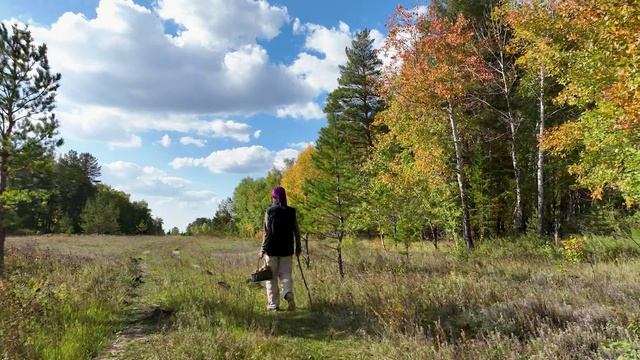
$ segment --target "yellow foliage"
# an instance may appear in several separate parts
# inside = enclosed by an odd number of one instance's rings
[[[583,111],[578,118],[567,118],[563,124],[547,130],[541,140],[542,147],[557,156],[577,155],[577,159],[567,170],[576,177],[578,185],[591,189],[593,198],[600,199],[605,188],[621,190],[628,206],[640,202],[640,145],[640,55],[640,7],[632,1],[620,0],[557,0],[551,1],[527,0],[502,9],[507,22],[514,28],[515,39],[512,44],[517,52],[523,52],[517,63],[530,71],[536,72],[542,65],[564,88],[553,101],[559,105],[569,105]]]
[[[321,173],[315,165],[312,158],[313,154],[316,150],[314,146],[309,146],[299,154],[297,159],[293,166],[287,169],[284,173],[281,180],[281,186],[283,186],[287,192],[288,201],[291,206],[302,206],[306,201],[306,195],[303,188],[305,183],[307,180],[321,177]]]
[[[576,237],[572,237],[566,240],[561,241],[561,245],[562,253],[566,260],[573,263],[577,263],[581,262],[584,257],[584,250],[583,239]]]

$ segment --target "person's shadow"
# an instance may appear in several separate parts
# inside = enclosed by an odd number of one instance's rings
[[[269,312],[265,310],[259,311],[228,303],[222,303],[211,304],[224,319],[226,324],[242,328],[251,328],[275,336],[285,336],[318,340],[327,339],[341,339],[354,336],[354,334],[363,334],[370,333],[373,324],[362,310],[350,304],[342,303],[330,303],[314,302],[313,308],[299,307],[294,311],[281,311]]]

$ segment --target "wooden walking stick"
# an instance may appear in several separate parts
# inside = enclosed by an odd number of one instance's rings
[[[299,266],[299,270],[301,274],[305,288],[307,292],[309,303],[310,308],[312,305],[312,300],[310,291],[305,277],[303,272],[299,256],[296,256],[298,265]]]

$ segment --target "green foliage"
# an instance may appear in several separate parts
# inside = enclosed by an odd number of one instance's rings
[[[348,230],[347,225],[354,210],[357,200],[355,196],[358,186],[353,164],[353,155],[351,143],[343,141],[342,136],[348,130],[346,124],[330,113],[328,126],[320,130],[320,135],[317,141],[317,150],[313,155],[314,164],[323,176],[309,180],[306,188],[309,198],[309,214],[314,225],[314,232],[322,236],[340,241],[344,238]]]
[[[283,173],[279,170],[274,168],[263,178],[254,179],[249,177],[242,180],[234,191],[232,202],[233,206],[234,221],[240,235],[251,238],[261,237],[265,210],[272,204],[271,193],[272,188],[279,185]]]
[[[376,135],[384,131],[384,127],[374,124],[376,114],[385,109],[385,103],[377,93],[376,89],[381,73],[381,67],[382,63],[373,48],[369,29],[365,29],[357,33],[349,48],[345,49],[347,60],[345,65],[340,66],[340,75],[338,79],[338,87],[328,95],[327,101],[324,111],[329,116],[335,118],[336,122],[340,122],[341,130],[339,136],[344,142],[348,142],[352,148],[353,164],[359,169],[370,157]]]
[[[72,234],[75,232],[75,228],[73,223],[71,219],[65,214],[60,217],[60,218],[57,225],[57,232],[63,233],[66,234]]]
[[[6,207],[5,224],[9,232],[22,232],[26,230],[41,233],[78,233],[84,230],[82,214],[85,209],[94,215],[84,214],[90,223],[103,222],[112,223],[107,219],[113,215],[111,206],[108,214],[100,215],[95,203],[86,208],[88,200],[95,197],[98,188],[102,187],[102,197],[99,201],[104,202],[106,197],[110,198],[109,202],[114,204],[118,212],[118,229],[114,230],[109,226],[100,226],[99,231],[117,232],[125,234],[163,234],[162,219],[152,217],[147,203],[143,201],[131,202],[128,194],[99,186],[100,166],[96,158],[88,153],[78,153],[72,150],[55,159],[51,151],[40,145],[31,143],[20,154],[13,157],[10,168],[12,176],[4,193],[0,195]],[[99,230],[92,227],[91,232]]]
[[[29,28],[13,25],[10,30],[4,22],[0,27],[0,72],[3,80],[0,84],[0,105],[2,112],[0,134],[2,139],[0,155],[2,159],[3,170],[0,175],[6,180],[8,175],[7,171],[12,157],[18,156],[35,144],[50,149],[62,143],[57,137],[58,122],[53,113],[56,95],[61,75],[56,73],[52,73],[48,62],[46,45],[35,45]]]
[[[9,207],[16,206],[21,203],[28,202],[36,198],[42,199],[47,197],[47,193],[43,191],[19,190],[10,189],[0,194],[0,200],[4,205]]]
[[[584,251],[584,247],[583,243],[581,239],[577,237],[569,237],[571,238],[561,241],[561,252],[563,256],[568,262],[573,263],[579,263],[583,260],[585,256]]]
[[[436,0],[432,2],[436,7],[441,15],[454,19],[460,15],[479,23],[486,21],[486,14],[490,12],[494,6],[498,4],[499,0]]]
[[[0,26],[0,197],[7,190],[11,177],[12,161],[23,158],[34,149],[44,149],[44,153],[62,144],[62,140],[57,138],[58,123],[53,112],[55,105],[55,99],[61,75],[51,72],[48,61],[46,45],[35,45],[29,28],[13,25],[9,30],[4,22]],[[7,228],[6,213],[10,206],[1,200],[12,200],[0,198],[0,272],[4,271],[4,245]]]
[[[207,234],[210,230],[211,220],[207,218],[198,218],[186,226],[186,235],[202,235]]]
[[[97,184],[95,195],[88,200],[81,214],[81,223],[83,231],[90,234],[136,234],[159,235],[164,234],[163,226],[163,220],[159,218],[153,218],[146,202],[142,201],[137,201],[131,202],[128,194],[114,189],[106,185]]]
[[[586,235],[580,238],[582,244],[584,256],[583,260],[594,263],[609,261],[617,261],[640,256],[640,234],[637,233],[631,236],[606,236]]]
[[[469,167],[469,174],[468,178],[471,185],[469,195],[470,202],[473,204],[471,212],[471,219],[476,228],[476,235],[480,240],[494,233],[501,234],[507,232],[506,229],[512,221],[513,213],[513,209],[508,205],[514,201],[508,201],[504,198],[508,196],[513,188],[510,183],[499,183],[505,180],[503,176],[494,166],[496,167],[501,165],[508,169],[509,164],[498,163],[498,159],[492,158],[492,153],[487,154],[485,149],[478,149],[474,153],[474,158]]]
[[[629,206],[640,201],[640,182],[637,175],[640,170],[640,140],[638,129],[640,122],[640,91],[638,86],[640,53],[635,36],[640,30],[640,7],[632,3],[616,0],[599,1],[593,0],[580,1],[565,0],[556,4],[554,21],[548,24],[561,36],[554,37],[552,45],[559,50],[557,56],[559,65],[558,77],[563,89],[555,100],[559,103],[574,106],[581,110],[579,116],[557,128],[551,130],[545,140],[545,146],[561,157],[574,152],[577,156],[569,167],[569,171],[577,177],[577,183],[591,191],[594,198],[601,198],[606,189],[620,190]]]
[[[425,181],[416,158],[411,151],[392,145],[386,146],[383,140],[377,144],[376,150],[367,170],[375,176],[370,179],[368,187],[359,191],[364,199],[351,222],[361,221],[369,226],[375,225],[374,229],[382,242],[389,240],[393,243],[403,245],[407,251],[412,243],[428,238],[436,244],[439,238],[455,233],[457,228],[456,214],[460,211],[457,206],[455,193],[449,184]]]
[[[324,238],[338,240],[338,247],[349,231],[368,229],[371,225],[351,220],[359,203],[364,201],[358,191],[367,186],[368,178],[365,166],[371,159],[375,137],[385,129],[374,123],[376,114],[385,108],[385,104],[375,91],[380,74],[381,63],[373,49],[369,31],[365,29],[357,33],[350,47],[346,49],[347,61],[346,65],[340,67],[339,86],[329,94],[324,111],[327,115],[328,125],[320,130],[315,150],[312,155],[314,166],[319,172],[319,176],[309,179],[303,188],[308,195],[308,207],[305,211],[314,227],[313,232]],[[338,249],[339,262],[341,256]]]
[[[121,231],[118,221],[120,215],[120,211],[112,195],[113,190],[103,185],[99,185],[96,196],[88,200],[81,214],[82,224],[83,231],[88,234],[115,234]]]
[[[80,228],[80,214],[86,203],[89,198],[94,195],[100,174],[101,168],[96,158],[88,153],[83,153],[79,154],[72,150],[67,153],[60,156],[55,166],[54,185],[58,195],[56,200],[56,204],[62,213],[68,217],[72,224],[73,232],[79,232]]]
[[[198,218],[188,225],[186,229],[186,234],[190,236],[199,236],[203,235],[210,236],[227,236],[236,234],[237,230],[235,226],[233,199],[229,198],[222,201],[219,205],[213,218]]]
[[[24,189],[7,189],[0,196],[0,201],[8,208],[5,212],[4,217],[4,223],[7,230],[10,231],[23,232],[28,229],[34,232],[38,232],[41,228],[37,222],[37,218],[38,214],[46,213],[47,209],[47,204],[51,199],[51,193],[41,189],[28,190]],[[30,210],[29,212],[21,211],[26,208]]]
[[[147,223],[143,220],[142,219],[138,225],[137,225],[136,229],[138,234],[142,234],[146,232],[147,231],[149,227]]]
[[[80,214],[85,205],[87,199],[95,193],[95,185],[100,174],[100,167],[94,157],[87,153],[79,154],[72,150],[55,160],[52,152],[43,147],[32,144],[29,148],[13,158],[10,169],[12,176],[8,184],[8,192],[20,192],[33,195],[13,205],[7,215],[6,224],[10,232],[20,229],[29,229],[43,233],[55,232],[76,233],[80,232]]]

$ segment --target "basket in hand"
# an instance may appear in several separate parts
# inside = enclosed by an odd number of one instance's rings
[[[251,274],[251,281],[256,282],[270,280],[273,278],[273,274],[271,269],[269,265],[267,265],[265,260],[265,265],[261,267],[258,268],[255,272]]]

